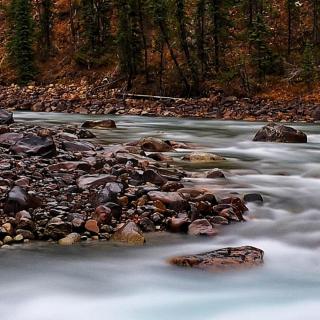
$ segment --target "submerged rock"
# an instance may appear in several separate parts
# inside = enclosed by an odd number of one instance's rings
[[[170,144],[160,139],[151,137],[147,137],[149,138],[144,138],[139,141],[139,144],[142,149],[143,150],[149,152],[167,152],[172,151],[174,150]]]
[[[301,131],[288,126],[280,125],[274,123],[270,123],[259,130],[253,139],[253,141],[266,142],[292,143],[307,143],[307,135]]]
[[[242,246],[244,247],[225,248],[209,252],[193,255],[189,255],[185,256],[175,257],[169,260],[169,263],[178,266],[195,268],[213,272],[217,271],[221,271],[233,269],[244,268],[248,268],[261,265],[263,262],[264,253],[263,250],[250,246]]]
[[[89,128],[94,129],[92,128],[101,129],[105,129],[116,128],[116,124],[114,120],[106,119],[108,120],[100,120],[94,121],[90,120],[86,121],[82,124],[82,128]]]
[[[213,154],[209,153],[201,152],[194,152],[182,158],[182,160],[193,162],[205,162],[218,161],[225,160],[224,158],[218,155]]]

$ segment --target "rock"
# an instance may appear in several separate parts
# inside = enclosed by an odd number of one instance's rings
[[[107,207],[112,210],[111,211],[112,217],[118,220],[119,220],[122,214],[122,207],[119,205],[115,203],[111,202],[108,202],[104,205]]]
[[[40,137],[36,135],[32,134],[26,134],[23,138],[19,140],[12,146],[11,145],[10,151],[15,154],[21,154],[29,156],[35,156],[50,157],[56,154],[56,147],[54,142],[51,137]]]
[[[182,183],[174,181],[168,181],[167,183],[162,186],[162,190],[166,192],[175,192],[180,189],[184,188],[184,185]]]
[[[91,143],[87,141],[63,141],[62,144],[62,149],[66,151],[73,152],[82,152],[91,151],[95,150],[95,146]]]
[[[108,119],[106,120],[101,120],[95,121],[89,120],[82,124],[82,128],[99,129],[105,129],[116,128],[116,124],[115,121]]]
[[[307,143],[307,135],[301,131],[287,126],[275,124],[276,123],[270,123],[259,130],[253,139],[253,141],[268,142],[291,143]]]
[[[16,143],[23,138],[23,134],[14,132],[8,132],[0,135],[0,145],[6,147],[10,147],[14,145]]]
[[[24,239],[34,240],[35,238],[34,234],[31,231],[22,229],[17,229],[16,232],[17,235],[21,234],[22,235]]]
[[[62,221],[58,221],[50,222],[46,225],[46,227],[44,231],[44,235],[54,240],[58,240],[65,237],[72,232],[72,224],[68,222],[65,222],[61,220]]]
[[[197,268],[202,270],[214,272],[217,271],[224,271],[232,269],[245,268],[249,268],[263,264],[264,252],[260,249],[250,246],[243,246],[245,247],[225,248],[221,249],[210,252],[199,254],[187,256],[176,257],[169,260],[170,264],[179,266]]]
[[[206,174],[206,178],[212,179],[225,178],[225,176],[223,172],[219,169],[212,169],[214,170],[207,171]]]
[[[88,220],[87,220],[85,224],[85,229],[90,232],[96,234],[98,234],[100,230],[98,224],[98,222],[96,220],[92,219]]]
[[[76,244],[77,243],[81,241],[81,237],[80,234],[76,233],[70,233],[65,237],[61,239],[58,241],[59,245],[67,246]]]
[[[112,212],[110,208],[103,205],[96,207],[94,214],[93,215],[93,219],[95,219],[99,225],[104,224],[110,224],[112,220]]]
[[[7,197],[4,207],[4,212],[7,214],[12,214],[29,208],[29,196],[26,191],[26,190],[18,186],[14,186],[10,191]]]
[[[136,245],[142,245],[145,243],[145,239],[142,232],[138,226],[133,222],[128,222],[117,230],[115,232],[111,238],[115,241],[125,242],[129,244]]]
[[[5,236],[3,240],[4,245],[5,244],[9,244],[13,243],[13,238],[12,237],[8,235],[9,236]]]
[[[13,238],[14,243],[15,242],[16,243],[20,243],[24,241],[24,238],[22,234],[19,234],[17,235]]]
[[[260,204],[262,204],[264,200],[263,199],[262,195],[257,193],[252,193],[250,194],[245,194],[243,200],[247,203],[252,202]]]
[[[114,202],[117,200],[117,196],[124,190],[124,187],[122,183],[114,182],[108,182],[105,186],[99,193],[98,198],[98,202],[101,204],[109,202]]]
[[[172,217],[168,222],[168,227],[170,232],[177,233],[186,233],[188,232],[188,228],[190,224],[190,220],[186,217],[177,217],[179,218]]]
[[[156,229],[154,224],[152,220],[151,221],[148,217],[144,217],[140,220],[139,225],[141,228],[143,232],[154,232]]]
[[[168,180],[162,176],[157,172],[155,170],[149,169],[145,171],[144,171],[143,175],[143,179],[145,182],[149,182],[154,184],[157,185],[161,185],[159,186],[166,184]]]
[[[86,162],[82,161],[69,161],[67,162],[62,162],[58,163],[48,166],[48,170],[53,171],[72,171],[79,170],[88,172],[91,168],[91,165]]]
[[[208,162],[226,160],[222,157],[214,154],[209,153],[199,152],[194,152],[182,158],[182,160],[184,160],[192,162]]]
[[[5,233],[12,236],[14,231],[13,227],[11,223],[6,223],[2,225],[2,229],[3,228]]]
[[[92,188],[95,188],[105,184],[109,182],[113,182],[116,181],[117,177],[115,176],[110,175],[106,174],[94,174],[92,175],[84,175],[78,178],[77,181],[77,185],[80,189],[84,190]]]
[[[189,235],[198,236],[202,235],[209,236],[213,236],[217,235],[218,232],[217,231],[210,223],[207,219],[199,219],[194,221],[189,225],[188,232]]]
[[[144,138],[139,141],[139,143],[138,143],[142,150],[149,152],[165,152],[174,151],[174,150],[170,144],[160,139],[151,137],[147,137],[149,138]]]
[[[166,192],[154,191],[150,191],[148,194],[149,198],[153,201],[159,200],[160,201],[164,204],[165,204],[167,208],[174,210],[178,212],[186,210],[190,209],[189,208],[189,203],[177,192]]]
[[[0,109],[0,125],[8,125],[13,123],[14,122],[13,118],[13,114],[6,111],[7,110]]]

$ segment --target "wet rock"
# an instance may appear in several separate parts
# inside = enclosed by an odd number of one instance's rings
[[[245,203],[253,202],[258,204],[262,204],[264,200],[263,199],[262,195],[258,193],[251,193],[249,194],[245,194],[243,199]]]
[[[210,252],[199,254],[187,256],[176,257],[169,260],[170,264],[185,267],[190,267],[212,272],[220,271],[224,271],[242,268],[249,268],[261,265],[263,262],[264,252],[260,249],[250,246],[243,246],[245,247],[225,248],[221,249]]]
[[[16,232],[17,235],[20,234],[22,235],[24,239],[34,240],[35,238],[34,234],[29,230],[19,229],[17,229]]]
[[[184,185],[182,183],[174,181],[169,181],[162,186],[162,190],[165,192],[175,192],[180,189],[184,188]]]
[[[14,240],[13,239],[11,236],[8,235],[4,237],[3,242],[5,244],[9,244],[13,243]]]
[[[73,245],[81,241],[81,237],[80,234],[76,233],[70,233],[65,237],[59,240],[58,243],[61,245],[66,246]]]
[[[53,239],[54,240],[58,240],[65,237],[72,232],[72,224],[68,222],[65,222],[61,220],[60,221],[56,221],[54,220],[53,222],[49,222],[46,226],[44,233],[45,236]]]
[[[111,238],[115,241],[125,242],[129,244],[136,245],[142,245],[145,243],[145,239],[142,232],[138,226],[133,222],[128,222],[117,230],[115,232]]]
[[[82,128],[97,129],[105,129],[116,128],[116,124],[114,120],[107,119],[105,120],[96,120],[98,121],[89,120],[85,122],[82,124]]]
[[[77,185],[80,189],[84,190],[97,187],[105,184],[109,182],[113,182],[116,181],[117,177],[115,176],[110,175],[106,174],[95,174],[91,175],[84,175],[78,178],[77,181]]]
[[[194,152],[182,158],[182,160],[193,162],[208,162],[226,160],[222,157],[214,154],[209,153],[199,152]]]
[[[170,144],[160,139],[151,137],[147,137],[149,138],[144,138],[139,141],[139,144],[142,149],[143,150],[149,152],[167,152],[172,151],[174,150]]]
[[[214,170],[207,171],[206,174],[206,178],[213,179],[221,179],[225,178],[225,176],[223,172],[219,169],[212,169]]]
[[[290,143],[307,143],[307,135],[301,131],[288,126],[280,125],[274,123],[270,123],[258,131],[253,140],[254,141],[267,142]]]
[[[23,138],[18,141],[12,146],[11,145],[10,151],[15,154],[20,154],[28,156],[35,156],[50,157],[56,154],[56,147],[54,142],[51,137],[40,137],[36,135],[32,134],[26,134]]]
[[[9,112],[5,111],[7,110],[0,109],[0,125],[8,125],[13,123],[14,122],[13,118],[13,114]]]
[[[187,210],[189,209],[189,203],[177,192],[166,192],[154,191],[150,191],[148,194],[149,198],[153,201],[159,200],[160,201],[164,204],[165,204],[167,208],[177,211],[177,212]]]
[[[229,223],[228,219],[225,218],[220,216],[214,216],[209,218],[210,223],[214,225],[228,225]]]
[[[201,235],[208,236],[213,236],[217,235],[218,232],[217,231],[211,224],[207,219],[199,219],[194,221],[189,225],[188,232],[189,235],[198,236],[203,236]]]
[[[22,243],[24,240],[24,238],[22,234],[17,234],[13,239],[14,242],[17,243]]]

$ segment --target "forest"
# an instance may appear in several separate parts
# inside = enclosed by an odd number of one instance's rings
[[[1,4],[0,27],[0,84],[16,83],[24,85],[34,81],[43,84],[60,81],[76,81],[84,77],[91,82],[106,77],[111,85],[125,90],[151,94],[190,97],[206,96],[212,89],[218,87],[243,96],[254,95],[273,85],[288,85],[310,93],[316,86],[319,74],[320,46],[320,0],[280,0],[139,0],[3,0]]]

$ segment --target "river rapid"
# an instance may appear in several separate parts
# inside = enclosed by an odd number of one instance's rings
[[[108,242],[91,242],[66,248],[50,244],[29,244],[0,251],[0,279],[2,287],[0,294],[1,320],[47,320],[66,319],[89,320],[104,319],[127,320],[234,320],[272,320],[319,320],[320,310],[320,125],[292,125],[308,134],[309,144],[280,144],[252,142],[253,134],[264,124],[244,122],[136,117],[123,116],[114,118],[119,128],[111,131],[95,131],[98,141],[105,144],[131,141],[146,136],[155,136],[165,139],[193,143],[197,151],[213,152],[225,157],[229,160],[218,165],[226,174],[227,182],[196,178],[187,180],[186,184],[202,186],[218,194],[260,192],[265,200],[263,206],[249,205],[248,222],[225,227],[217,237],[199,239],[181,235],[165,234],[148,235],[145,247],[134,248]],[[219,248],[240,245],[252,245],[265,250],[265,264],[257,269],[230,273],[208,273],[177,268],[167,264],[166,259],[174,255],[202,252]],[[16,121],[46,125],[81,123],[96,116],[20,112],[15,114]],[[200,171],[209,168],[202,166],[189,166],[178,160],[190,150],[179,150],[173,155],[178,165],[190,171]]]

